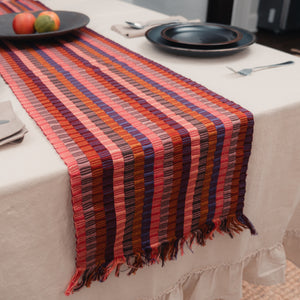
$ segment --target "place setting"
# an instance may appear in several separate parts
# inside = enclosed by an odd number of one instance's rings
[[[156,19],[144,21],[132,21],[128,20],[123,23],[118,24],[114,24],[111,26],[111,30],[116,32],[127,38],[131,38],[144,37],[146,32],[150,29],[157,26],[165,24],[178,24],[187,22],[191,22],[186,18],[182,16],[178,15],[173,15],[175,16],[169,16],[165,18],[160,19]],[[196,21],[200,21],[198,18],[197,20],[193,20]]]
[[[191,22],[187,22],[185,23],[175,23],[158,25],[147,30],[145,34],[146,38],[157,47],[166,51],[191,56],[208,56],[229,55],[243,50],[254,43],[256,39],[254,34],[247,30],[234,26],[213,23]]]

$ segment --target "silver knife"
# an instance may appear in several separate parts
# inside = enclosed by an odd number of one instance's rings
[[[7,120],[0,120],[0,125],[3,124],[9,123],[11,121]]]

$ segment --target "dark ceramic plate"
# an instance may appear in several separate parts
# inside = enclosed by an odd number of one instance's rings
[[[83,27],[87,25],[90,21],[89,17],[81,13],[69,11],[55,11],[60,19],[60,26],[59,30],[55,31],[42,33],[24,34],[16,34],[13,29],[12,26],[13,19],[17,13],[13,13],[2,15],[0,15],[0,39],[12,39],[17,40],[15,39],[22,40],[27,39],[46,38],[53,37],[65,34],[72,31]],[[40,13],[40,11],[32,13],[36,16]]]
[[[186,24],[172,25],[162,30],[161,33],[162,38],[166,40],[175,44],[201,46],[205,47],[206,46],[211,47],[231,44],[236,42],[240,40],[242,36],[241,32],[231,27],[224,25],[214,24],[210,23],[196,24],[190,23],[192,24]]]
[[[145,35],[148,40],[156,46],[161,49],[169,52],[177,54],[181,54],[189,56],[200,56],[207,57],[214,56],[212,57],[219,56],[230,55],[243,50],[255,42],[256,39],[254,34],[244,29],[236,27],[230,26],[232,28],[238,31],[242,34],[242,38],[238,41],[232,44],[210,47],[201,47],[201,46],[174,44],[162,38],[161,33],[164,29],[170,26],[170,24],[164,24],[152,28],[147,31]]]

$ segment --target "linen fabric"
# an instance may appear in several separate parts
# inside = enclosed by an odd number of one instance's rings
[[[76,271],[66,291],[67,295],[85,285],[89,286],[95,280],[104,281],[113,270],[118,274],[122,265],[127,265],[131,274],[145,265],[176,258],[178,250],[187,242],[191,245],[194,241],[202,245],[217,231],[232,235],[248,227],[253,235],[256,231],[243,213],[246,173],[251,147],[253,128],[253,116],[249,111],[196,83],[166,68],[119,45],[89,29],[85,28],[78,32],[52,40],[21,43],[0,41],[0,72],[28,113],[37,123],[68,167],[72,192],[72,201],[77,243]],[[47,9],[39,2],[27,0],[0,2],[0,12]]]
[[[24,136],[27,132],[27,130],[25,126],[21,120],[19,119],[15,113],[11,104],[9,101],[3,101],[5,102],[0,102],[0,146],[10,143],[14,142],[15,143],[20,142],[23,140]]]

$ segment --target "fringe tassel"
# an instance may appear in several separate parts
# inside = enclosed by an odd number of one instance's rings
[[[65,292],[65,295],[68,296],[72,293],[74,289],[76,285],[77,286],[79,280],[82,275],[83,275],[84,271],[82,270],[77,269],[68,286]]]
[[[255,230],[254,226],[251,222],[245,215],[242,215],[238,217],[238,220],[247,227],[244,228],[248,228],[250,231],[252,235],[257,235],[257,231]]]
[[[183,256],[184,252],[184,244],[192,251],[192,245],[195,241],[199,245],[205,246],[207,239],[213,239],[215,231],[228,234],[229,236],[233,237],[235,233],[239,233],[246,228],[248,228],[253,236],[257,233],[253,225],[246,216],[242,215],[239,216],[230,216],[223,220],[218,220],[209,224],[205,224],[198,229],[191,232],[189,236],[162,243],[158,248],[145,250],[141,253],[136,253],[132,256],[114,259],[114,260],[108,263],[103,263],[98,265],[93,268],[85,270],[77,269],[70,283],[65,292],[66,295],[70,295],[74,291],[78,290],[85,285],[89,287],[92,281],[105,281],[111,272],[115,270],[115,275],[119,276],[121,266],[126,265],[130,268],[128,275],[134,274],[145,265],[149,265],[161,262],[163,268],[166,261],[177,259],[177,255],[179,250]]]

